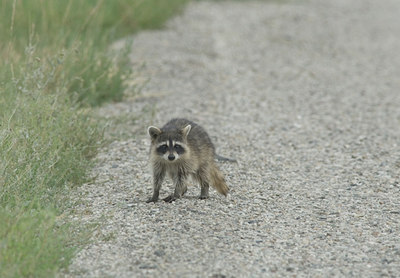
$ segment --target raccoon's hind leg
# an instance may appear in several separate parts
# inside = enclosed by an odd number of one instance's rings
[[[201,186],[201,191],[199,199],[208,199],[209,197],[209,184],[207,183],[203,183],[199,186]]]
[[[199,199],[205,199],[209,198],[209,180],[206,175],[206,171],[200,169],[193,177],[193,178],[199,182],[201,189],[200,195]]]

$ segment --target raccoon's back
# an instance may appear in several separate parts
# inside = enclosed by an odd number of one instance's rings
[[[187,143],[193,155],[199,156],[200,160],[204,159],[209,160],[210,158],[212,161],[215,155],[215,148],[209,136],[205,130],[200,126],[194,123],[193,124],[191,130],[187,138]]]

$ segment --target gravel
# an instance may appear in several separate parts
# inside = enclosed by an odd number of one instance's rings
[[[171,20],[164,30],[142,32],[135,36],[131,56],[133,65],[143,65],[140,75],[151,78],[145,84],[140,97],[100,108],[99,113],[111,119],[121,117],[127,120],[119,124],[125,136],[107,135],[114,140],[98,156],[92,176],[97,176],[95,182],[80,187],[73,197],[80,200],[70,218],[98,225],[90,244],[77,254],[65,277],[328,277],[332,276],[361,277],[400,277],[400,2],[396,0],[338,0],[310,1],[245,2],[191,2],[183,14]],[[210,133],[219,154],[237,159],[239,163],[218,163],[232,191],[226,199],[212,190],[208,200],[199,200],[200,187],[191,185],[185,197],[171,204],[162,202],[148,204],[144,202],[152,193],[152,180],[148,163],[149,140],[145,130],[148,125],[161,125],[174,116],[186,117],[199,123]],[[173,190],[169,181],[161,190],[161,198]]]

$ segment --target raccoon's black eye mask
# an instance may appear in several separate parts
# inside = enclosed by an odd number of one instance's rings
[[[174,146],[175,151],[179,154],[182,154],[184,151],[184,149],[181,145],[177,144]]]
[[[168,148],[169,147],[165,144],[163,145],[162,145],[157,148],[157,152],[160,153],[165,154],[167,152]]]

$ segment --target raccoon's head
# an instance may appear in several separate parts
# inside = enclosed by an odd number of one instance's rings
[[[169,162],[176,162],[184,155],[189,151],[187,144],[187,137],[191,129],[191,125],[187,125],[181,130],[177,129],[173,130],[163,130],[153,126],[148,127],[148,133],[151,137],[152,149],[153,154],[157,155],[163,159]]]

